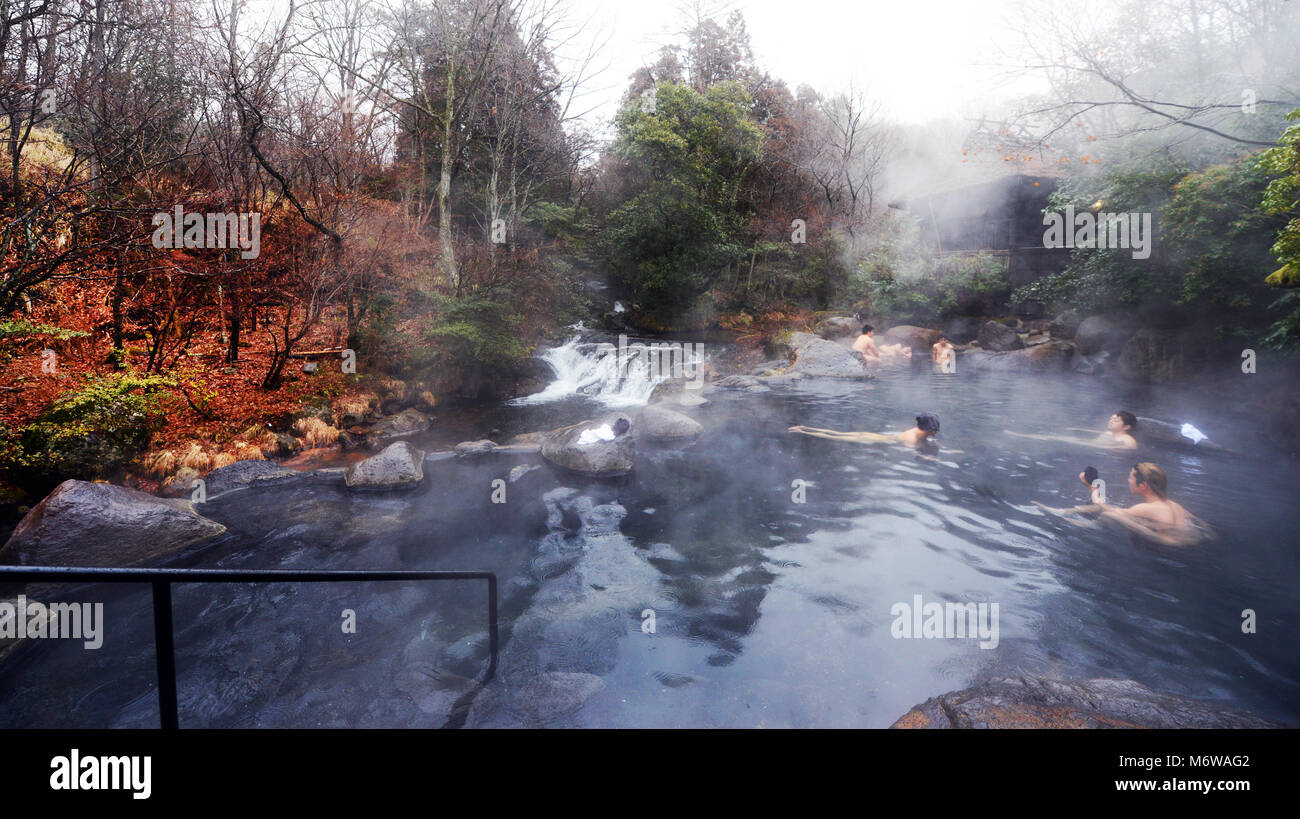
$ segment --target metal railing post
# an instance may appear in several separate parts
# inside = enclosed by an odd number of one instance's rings
[[[151,582],[152,589],[156,659],[158,678],[158,690],[161,728],[165,730],[175,730],[179,728],[177,686],[176,680],[172,615],[171,585],[169,580],[155,580]]]
[[[498,603],[497,578],[493,572],[488,578],[489,601],[488,599],[489,611],[490,663],[485,678],[485,682],[490,681],[496,673],[498,661]]]

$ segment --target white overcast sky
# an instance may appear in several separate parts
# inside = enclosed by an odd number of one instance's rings
[[[744,13],[757,63],[795,89],[803,82],[826,94],[845,90],[851,82],[884,103],[891,118],[904,122],[922,122],[941,118],[978,115],[991,104],[1035,87],[1023,81],[1009,81],[1006,71],[1008,50],[1014,50],[1017,37],[1004,26],[1008,18],[1022,22],[1018,0],[741,0],[730,5]],[[591,19],[593,30],[603,30],[609,39],[602,56],[609,69],[593,84],[588,106],[598,105],[602,116],[610,117],[630,75],[637,67],[654,61],[659,47],[671,40],[670,32],[681,27],[681,17],[675,0],[567,0],[574,20]]]
[[[886,114],[898,122],[917,123],[953,117],[976,117],[1009,98],[1036,88],[1036,81],[1008,79],[1006,70],[1018,36],[1005,23],[1032,24],[1032,16],[1020,9],[1028,0],[736,0],[714,0],[714,5],[738,11],[744,14],[757,64],[786,82],[792,92],[804,82],[825,95],[847,90],[851,83],[885,104]],[[672,33],[683,28],[682,3],[692,0],[557,0],[571,23],[587,26],[559,55],[561,69],[596,40],[605,43],[597,63],[606,70],[588,85],[579,110],[592,109],[592,126],[611,119],[633,71],[654,61],[661,46],[674,40]],[[290,0],[246,0],[246,20],[261,20],[282,15]],[[1104,0],[1054,0],[1080,7],[1091,17],[1115,5]],[[375,0],[381,5],[398,0]]]

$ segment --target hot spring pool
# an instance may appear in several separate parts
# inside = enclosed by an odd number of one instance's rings
[[[1161,691],[1213,700],[1291,724],[1300,716],[1300,662],[1297,653],[1296,463],[1257,443],[1247,417],[1219,398],[1165,388],[1127,387],[1084,376],[944,375],[921,370],[889,374],[872,384],[812,382],[759,394],[714,389],[692,414],[706,429],[689,448],[641,448],[633,476],[596,484],[541,467],[508,486],[507,503],[492,504],[492,482],[529,458],[510,456],[428,462],[424,485],[406,494],[354,494],[335,481],[310,481],[218,496],[200,510],[230,531],[181,565],[229,568],[373,568],[486,569],[499,573],[503,592],[501,665],[496,678],[481,690],[465,681],[482,669],[486,609],[483,583],[178,586],[174,592],[182,727],[389,727],[413,726],[884,727],[926,698],[1000,674],[1129,678]],[[27,648],[0,667],[0,726],[146,727],[158,724],[148,588],[99,586],[69,591],[69,599],[104,601],[108,629],[102,649],[91,652],[58,640]],[[1112,502],[1131,503],[1123,480],[1134,460],[1154,460],[1169,474],[1170,496],[1217,528],[1219,539],[1183,550],[1138,546],[1117,531],[1077,529],[1041,513],[1031,502],[1067,507],[1087,500],[1076,474],[1091,463],[1109,480]],[[1189,421],[1240,452],[1231,456],[1145,447],[1136,453],[1099,452],[1003,435],[1097,426],[1119,408],[1172,421]],[[897,639],[891,608],[923,601],[998,604],[997,647],[981,650],[976,639]],[[795,423],[845,430],[900,431],[922,410],[943,418],[940,455],[933,460],[901,447],[840,443],[786,433]],[[596,402],[577,396],[545,405],[503,407],[473,419],[478,434],[546,429],[597,415]],[[1242,633],[1244,609],[1256,611],[1257,634]],[[339,628],[344,608],[356,613],[355,635]]]

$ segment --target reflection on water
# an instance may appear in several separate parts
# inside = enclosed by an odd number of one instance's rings
[[[1296,466],[1256,447],[1244,422],[1172,390],[1129,391],[1091,378],[948,375],[917,371],[892,374],[873,384],[811,383],[758,395],[716,390],[692,414],[706,426],[703,440],[686,449],[641,449],[633,477],[595,485],[540,468],[510,486],[506,505],[492,505],[490,484],[521,461],[430,462],[425,485],[409,495],[360,495],[325,482],[224,495],[203,509],[231,533],[188,565],[226,567],[491,569],[502,578],[504,642],[499,676],[481,693],[467,682],[481,670],[486,612],[482,583],[178,587],[176,594],[182,724],[221,726],[577,725],[582,726],[886,726],[917,702],[995,673],[1131,678],[1160,690],[1215,700],[1294,724],[1300,716],[1300,669],[1291,635],[1300,621],[1293,585],[1300,570],[1289,536],[1296,524]],[[110,634],[98,653],[50,643],[30,647],[0,668],[0,725],[150,725],[156,720],[148,591],[96,587],[72,597],[105,600]],[[1166,468],[1172,498],[1217,527],[1220,539],[1189,550],[1136,546],[1117,532],[1076,528],[1036,510],[1031,501],[1067,507],[1087,500],[1076,474],[1093,464],[1108,481],[1112,502],[1129,503],[1124,477],[1139,458]],[[1182,451],[1100,452],[1002,434],[1098,427],[1119,408],[1196,426],[1242,451],[1237,457]],[[894,640],[890,608],[919,594],[927,601],[999,603],[999,645],[982,651],[975,640]],[[794,423],[845,430],[902,431],[920,411],[935,411],[944,420],[937,459],[894,446],[849,444],[788,434]],[[477,422],[510,432],[552,427],[597,413],[597,406],[576,399],[542,407],[504,407]],[[562,707],[538,705],[529,685],[549,672],[591,674],[604,681]],[[1258,634],[1241,633],[1242,610],[1257,612]],[[357,634],[341,632],[343,609],[357,613]],[[654,633],[642,630],[652,609]]]

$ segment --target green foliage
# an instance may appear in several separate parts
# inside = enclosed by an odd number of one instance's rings
[[[1278,233],[1271,250],[1281,266],[1266,278],[1266,283],[1275,287],[1300,288],[1300,108],[1288,113],[1289,125],[1280,137],[1278,146],[1263,152],[1258,165],[1262,172],[1277,176],[1268,185],[1262,203],[1264,211],[1288,220]],[[1271,306],[1279,310],[1290,310],[1284,317],[1274,324],[1266,341],[1274,347],[1288,347],[1300,342],[1300,295],[1293,288]]]
[[[1277,177],[1268,184],[1261,206],[1267,213],[1290,218],[1279,234],[1271,250],[1288,274],[1277,270],[1281,286],[1297,286],[1300,275],[1300,109],[1296,109],[1286,116],[1291,124],[1279,139],[1279,146],[1263,151],[1259,160],[1259,172]]]
[[[1170,273],[1162,267],[1161,250],[1168,245],[1158,241],[1150,260],[1133,260],[1131,250],[1111,248],[1076,249],[1066,270],[1044,277],[1017,289],[1012,296],[1014,302],[1039,301],[1054,311],[1069,307],[1091,312],[1120,308],[1135,309],[1152,302],[1170,303],[1179,297],[1181,277]],[[1135,172],[1114,173],[1096,177],[1078,177],[1064,182],[1049,198],[1049,210],[1061,212],[1071,203],[1077,213],[1102,203],[1099,210],[1109,213],[1159,213],[1172,196],[1174,186],[1187,172],[1186,167],[1164,166]],[[1161,230],[1160,220],[1155,219],[1152,230]]]
[[[756,241],[737,261],[733,278],[727,285],[725,297],[719,299],[728,313],[781,311],[794,304],[821,310],[831,305],[848,287],[850,269],[844,246],[835,234],[827,234],[807,244],[796,245],[786,241]]]
[[[1211,322],[1218,336],[1258,336],[1274,320],[1281,305],[1261,282],[1270,265],[1269,246],[1286,221],[1277,214],[1282,190],[1273,179],[1280,169],[1276,155],[1271,163],[1256,155],[1243,155],[1231,162],[1189,172],[1176,168],[1112,174],[1092,180],[1075,180],[1053,195],[1053,210],[1073,202],[1076,212],[1100,200],[1106,213],[1154,213],[1155,248],[1150,260],[1134,260],[1129,249],[1076,249],[1066,270],[1016,290],[1015,300],[1038,300],[1056,309],[1072,307],[1088,312],[1124,309],[1136,312],[1189,310]],[[1269,337],[1275,340],[1286,336],[1285,327],[1273,324]],[[1261,198],[1273,206],[1260,207]]]
[[[1004,261],[990,254],[949,255],[940,257],[924,256],[911,260],[900,259],[893,250],[885,249],[868,254],[855,273],[852,287],[859,300],[869,302],[874,312],[901,323],[931,325],[959,314],[991,314],[1003,306],[1010,291]]]
[[[91,336],[88,332],[65,329],[51,325],[35,323],[25,319],[0,320],[0,341],[16,338],[21,338],[33,336],[42,336],[61,341]]]
[[[403,343],[404,335],[400,332],[399,323],[400,308],[396,296],[390,293],[379,292],[367,296],[358,309],[364,309],[364,317],[357,329],[359,353],[368,369],[390,370],[427,364],[430,351],[422,345],[415,350],[409,350]]]
[[[88,377],[85,386],[61,395],[31,424],[18,429],[0,428],[0,472],[17,485],[43,491],[68,478],[93,479],[107,477],[122,469],[147,448],[152,436],[164,422],[161,391],[175,386],[175,382],[159,377],[123,373],[107,377]]]
[[[452,367],[481,369],[505,373],[512,372],[532,353],[533,345],[525,340],[523,332],[524,317],[505,292],[498,293],[480,291],[460,298],[440,297],[436,306],[437,314],[426,331],[427,337],[447,358]]]
[[[869,311],[901,323],[934,324],[957,315],[984,315],[1002,311],[1010,291],[1004,261],[998,257],[982,253],[937,256],[924,245],[916,221],[910,218],[891,218],[878,226],[877,241],[865,252],[849,279],[845,293],[849,303],[870,305]]]
[[[747,173],[761,158],[763,132],[748,116],[752,101],[745,89],[735,82],[721,82],[701,94],[689,86],[667,83],[659,85],[653,113],[638,99],[627,104],[617,116],[618,152],[639,177],[631,195],[608,214],[599,242],[601,252],[636,303],[649,312],[676,313],[711,286],[719,274],[746,253],[746,215],[739,206],[739,192]]]
[[[1038,301],[1055,311],[1069,307],[1088,312],[1099,312],[1117,308],[1134,309],[1148,300],[1159,297],[1161,280],[1131,262],[1130,251],[1119,249],[1077,249],[1068,267],[1060,273],[1049,275],[1016,289],[1011,299],[1016,302]],[[1163,292],[1166,300],[1173,298],[1177,293],[1165,287]]]
[[[1280,223],[1277,217],[1269,215],[1258,205],[1270,178],[1253,157],[1245,157],[1231,164],[1214,166],[1186,176],[1174,186],[1172,198],[1162,212],[1160,240],[1169,246],[1172,271],[1182,275],[1182,291],[1178,303],[1212,317],[1220,335],[1249,333],[1266,320],[1267,306],[1273,299],[1262,282],[1262,274],[1269,268],[1269,246]]]
[[[1292,348],[1300,337],[1300,290],[1289,290],[1270,306],[1275,310],[1287,311],[1283,317],[1271,325],[1269,333],[1264,337],[1264,344],[1279,349]]]
[[[566,206],[549,201],[539,201],[532,206],[525,218],[525,222],[539,229],[546,238],[564,242],[572,250],[579,249],[582,233],[589,215],[585,208],[578,206]]]

